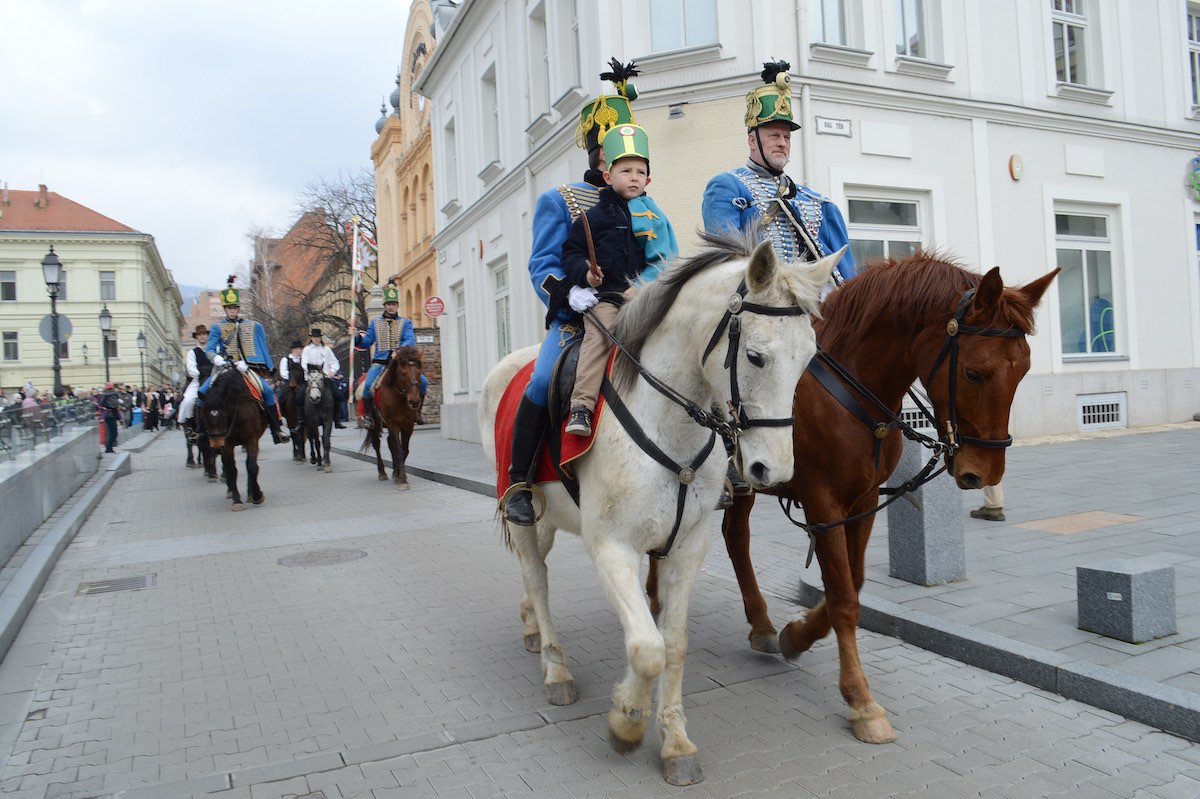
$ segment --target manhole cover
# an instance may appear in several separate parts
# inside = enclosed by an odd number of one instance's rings
[[[286,556],[277,560],[278,564],[287,567],[309,567],[335,565],[360,559],[368,556],[365,551],[357,549],[338,549],[334,548]]]
[[[82,582],[77,591],[76,596],[142,589],[156,586],[156,573],[147,574],[106,580]]]

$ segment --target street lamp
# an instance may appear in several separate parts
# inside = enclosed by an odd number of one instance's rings
[[[167,368],[170,373],[168,378],[173,388],[177,382],[176,373],[175,371],[177,363],[177,358],[174,351],[167,356]]]
[[[139,359],[141,375],[141,384],[140,388],[144,390],[146,385],[144,367],[144,357],[147,346],[147,341],[144,332],[139,332],[136,342],[139,352]]]
[[[54,386],[53,392],[55,397],[61,398],[64,393],[61,376],[59,329],[59,319],[56,305],[56,301],[63,275],[63,267],[59,258],[55,253],[51,244],[49,253],[43,258],[41,263],[45,282],[51,299],[51,327],[53,343],[53,364]]]
[[[156,358],[158,362],[160,379],[160,383],[164,374],[164,363],[166,355],[165,347],[159,346],[156,352]]]
[[[106,384],[111,382],[109,367],[109,347],[107,346],[109,342],[110,332],[112,328],[112,315],[105,303],[99,316],[99,321],[102,334],[102,340],[105,369],[105,380]]]
[[[82,355],[84,360],[84,365],[87,366],[88,364],[88,359],[89,351],[88,344],[84,343],[81,348]]]

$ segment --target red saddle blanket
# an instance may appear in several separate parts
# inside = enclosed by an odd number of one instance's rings
[[[512,449],[513,425],[517,409],[535,363],[531,361],[516,374],[506,388],[498,407],[494,432],[497,463],[497,497],[502,496],[511,483],[509,476]],[[570,463],[589,452],[595,435],[587,437],[564,433],[567,419],[563,419],[557,433],[561,438],[561,466],[571,475]],[[560,479],[548,447],[544,442],[537,459],[534,482],[555,482]],[[597,428],[605,403],[601,396],[597,402],[593,422],[593,432]]]

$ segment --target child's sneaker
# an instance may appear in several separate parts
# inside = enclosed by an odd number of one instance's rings
[[[568,434],[583,436],[590,436],[592,433],[592,424],[593,416],[592,411],[582,406],[576,406],[572,408],[568,423],[565,430]]]

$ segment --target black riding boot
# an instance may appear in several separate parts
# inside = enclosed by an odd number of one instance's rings
[[[282,425],[276,408],[274,406],[265,409],[266,418],[275,444],[287,443],[291,439],[286,433],[282,432]]]
[[[418,406],[416,410],[416,415],[415,424],[420,425],[427,424],[422,414],[422,411],[426,396],[422,395]]]
[[[374,419],[374,412],[373,414],[374,402],[373,397],[364,396],[362,400],[363,406],[363,412],[360,417],[361,427],[365,429],[369,430],[373,427]]]
[[[514,419],[511,461],[509,476],[512,484],[528,482],[549,420],[547,410],[538,406],[523,395]],[[535,518],[531,492],[527,490],[510,492],[505,509],[505,517],[513,523],[526,526],[534,524]]]

